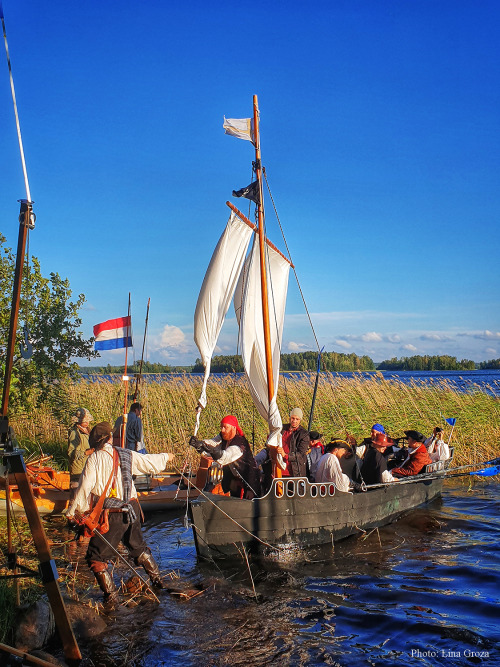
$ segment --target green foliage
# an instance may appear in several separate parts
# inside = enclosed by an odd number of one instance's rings
[[[67,378],[76,378],[78,374],[78,365],[70,360],[74,357],[91,359],[98,355],[93,349],[93,339],[85,340],[80,330],[81,322],[79,311],[85,302],[85,296],[81,293],[74,302],[68,279],[63,279],[56,273],[50,273],[49,278],[43,278],[38,258],[32,257],[24,273],[20,305],[17,340],[24,343],[22,329],[26,323],[29,330],[29,341],[33,347],[33,355],[29,361],[20,356],[16,347],[12,377],[10,410],[27,409],[34,403],[48,400],[54,412],[67,415],[68,403],[60,384]],[[15,267],[15,257],[10,248],[5,246],[6,239],[0,234],[0,362],[5,364],[6,347],[8,336]]]
[[[340,372],[347,371],[362,371],[375,370],[375,366],[371,358],[367,356],[360,357],[354,354],[348,354],[333,352],[324,352],[321,358],[321,370]],[[316,371],[318,352],[306,351],[281,355],[280,370],[284,372],[288,371],[297,372]],[[211,372],[218,373],[244,372],[240,355],[214,356],[212,360]],[[201,360],[197,359],[192,372],[203,372],[203,366]]]
[[[484,369],[496,369],[496,370],[500,369],[500,357],[499,359],[495,359],[487,361],[482,362],[479,364],[479,368],[483,370]]]
[[[424,355],[425,356],[416,355],[411,357],[403,357],[399,359],[395,357],[389,360],[382,361],[378,366],[378,370],[386,370],[433,371],[475,370],[476,366],[475,361],[464,359],[458,362],[457,358],[449,355],[434,356]]]

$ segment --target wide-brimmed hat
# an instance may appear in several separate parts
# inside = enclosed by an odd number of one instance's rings
[[[96,448],[105,443],[110,439],[112,432],[112,425],[108,422],[102,422],[95,425],[92,429],[89,435],[89,443],[92,448]]]
[[[310,431],[309,434],[310,440],[319,440],[322,436],[322,434],[321,434],[316,431]]]
[[[405,435],[409,438],[411,438],[416,441],[419,442],[424,442],[425,440],[425,436],[421,433],[415,430],[407,430],[409,431],[404,431]]]

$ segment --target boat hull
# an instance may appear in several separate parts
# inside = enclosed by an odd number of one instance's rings
[[[191,513],[195,543],[198,555],[204,557],[220,557],[236,555],[241,544],[253,551],[265,551],[272,547],[287,545],[305,547],[330,543],[367,530],[390,523],[408,511],[435,498],[441,494],[443,479],[424,479],[409,483],[393,483],[383,487],[371,489],[365,492],[345,493],[338,491],[333,484],[313,484],[304,479],[292,478],[285,481],[274,480],[270,492],[264,497],[249,501],[209,494],[191,504]]]
[[[195,500],[200,493],[192,486],[190,490],[178,488],[179,476],[167,475],[163,477],[150,479],[147,485],[137,489],[139,502],[144,513],[160,511],[166,511],[184,508],[187,500]],[[39,515],[55,515],[60,514],[69,506],[69,474],[65,472],[56,472],[49,480],[38,476],[36,485],[31,485]],[[9,487],[10,506],[12,513],[21,515],[25,514],[24,506],[16,485]],[[6,516],[6,497],[5,484],[1,485],[2,478],[0,478],[0,516]]]

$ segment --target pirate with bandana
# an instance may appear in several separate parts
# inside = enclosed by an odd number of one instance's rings
[[[261,495],[260,473],[252,453],[248,441],[244,435],[235,416],[229,415],[222,419],[220,433],[212,439],[197,440],[195,436],[191,437],[189,443],[199,453],[205,453],[212,457],[217,464],[223,467],[222,488],[225,493],[229,492],[231,496],[250,500]]]

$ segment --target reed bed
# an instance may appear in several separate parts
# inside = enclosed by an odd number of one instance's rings
[[[376,374],[370,376],[346,377],[323,373],[319,381],[312,427],[322,433],[324,443],[334,436],[346,437],[347,432],[359,440],[369,435],[372,423],[381,422],[390,436],[401,437],[406,429],[416,429],[429,436],[434,426],[441,426],[449,438],[450,428],[443,419],[452,416],[457,419],[452,442],[455,447],[455,464],[462,465],[488,460],[500,455],[500,398],[476,388],[468,392],[459,391],[446,379],[430,384],[416,379],[407,385],[398,379]],[[198,458],[187,444],[195,423],[195,410],[201,386],[201,378],[186,376],[144,382],[140,399],[144,406],[143,418],[147,447],[150,452],[170,451],[179,454],[178,465],[186,456],[194,463]],[[199,435],[204,438],[218,433],[221,418],[228,413],[236,415],[255,452],[261,450],[266,438],[266,425],[254,408],[244,378],[236,377],[213,378],[209,386],[207,408],[202,412]],[[26,414],[14,417],[12,421],[21,444],[31,452],[42,449],[53,454],[56,462],[64,468],[67,429],[71,422],[69,414],[67,423],[60,423],[47,405]],[[80,405],[90,410],[96,421],[114,421],[123,410],[124,398],[123,389],[119,382],[82,380],[67,386],[68,403],[76,408]],[[291,407],[300,406],[304,412],[303,423],[307,428],[315,378],[307,375],[298,375],[290,379],[282,378],[277,400],[285,422]]]

